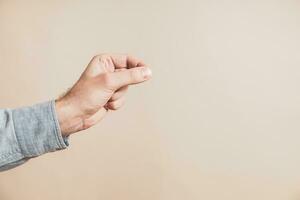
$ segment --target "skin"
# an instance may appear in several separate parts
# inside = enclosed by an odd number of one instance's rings
[[[133,56],[118,54],[102,54],[100,55],[94,56],[79,79],[69,91],[62,97],[56,100],[56,111],[62,134],[65,137],[77,132],[90,128],[102,120],[108,112],[110,110],[117,110],[125,103],[125,95],[128,89],[129,85],[139,84],[150,79],[152,75],[151,70],[147,67],[143,61]]]

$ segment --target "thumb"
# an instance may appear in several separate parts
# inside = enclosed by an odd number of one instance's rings
[[[147,67],[136,67],[134,68],[128,69],[111,73],[108,76],[108,86],[115,90],[127,85],[137,84],[145,81],[151,78],[152,74],[151,70]]]

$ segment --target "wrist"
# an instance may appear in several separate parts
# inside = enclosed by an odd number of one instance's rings
[[[77,112],[76,111],[75,107],[71,104],[64,98],[59,99],[55,100],[56,113],[57,113],[58,120],[60,127],[62,136],[65,137],[69,136],[71,134],[79,131],[83,129],[83,116],[82,116]]]

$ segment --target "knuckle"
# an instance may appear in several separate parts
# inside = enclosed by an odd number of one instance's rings
[[[116,102],[110,102],[109,105],[110,109],[113,110],[117,110],[118,108],[118,106]]]
[[[93,56],[94,57],[91,59],[95,60],[99,60],[97,59],[101,58],[102,55],[100,54]]]
[[[109,106],[111,110],[116,110],[120,108],[124,105],[124,101],[122,100],[118,100],[120,101],[113,101],[109,103]]]
[[[105,57],[106,57],[107,54],[98,54],[94,56],[93,59],[94,60],[100,60]]]

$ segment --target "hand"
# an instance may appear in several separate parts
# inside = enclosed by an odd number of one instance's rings
[[[74,85],[64,96],[56,100],[56,110],[61,130],[63,136],[67,136],[71,134],[91,127],[100,121],[109,110],[115,110],[119,108],[124,104],[125,98],[124,96],[127,90],[129,85],[136,84],[146,81],[151,77],[151,70],[140,60],[132,56],[124,55],[115,55],[103,54],[94,57],[90,62],[78,81]]]

